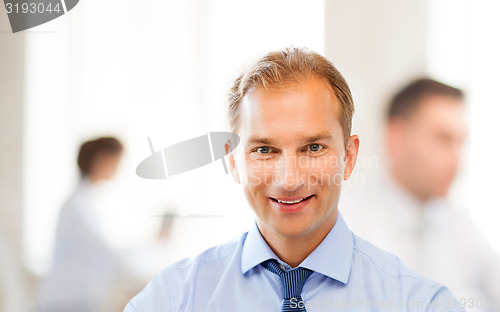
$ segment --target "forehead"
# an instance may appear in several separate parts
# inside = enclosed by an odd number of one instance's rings
[[[419,104],[411,119],[419,123],[429,123],[459,130],[465,129],[466,125],[465,116],[465,110],[463,100],[452,96],[434,95],[423,98]]]
[[[332,88],[326,80],[318,78],[309,78],[293,84],[268,89],[258,88],[253,89],[246,94],[241,103],[240,120],[240,134],[243,138],[252,136],[269,137],[276,137],[284,139],[327,131],[336,136],[342,136],[339,120],[339,103]]]

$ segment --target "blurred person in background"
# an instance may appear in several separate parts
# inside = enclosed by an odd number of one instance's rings
[[[481,232],[467,215],[451,207],[445,199],[459,169],[463,145],[467,135],[465,119],[464,96],[462,91],[431,79],[420,79],[411,83],[395,95],[390,104],[387,116],[385,138],[390,171],[381,177],[374,185],[346,190],[341,207],[349,224],[357,235],[370,238],[375,244],[400,257],[413,269],[423,275],[448,286],[468,311],[499,311],[500,289],[500,259]]]
[[[103,137],[83,143],[80,148],[77,161],[81,176],[79,183],[74,192],[65,203],[60,213],[57,228],[52,270],[47,277],[41,291],[41,299],[36,311],[69,311],[76,312],[105,311],[111,294],[112,284],[123,268],[119,257],[106,241],[99,219],[99,213],[102,206],[102,199],[105,192],[105,182],[113,178],[122,156],[123,146],[118,139],[111,137]]]

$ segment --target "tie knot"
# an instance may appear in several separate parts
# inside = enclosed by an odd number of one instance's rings
[[[262,263],[262,266],[273,273],[278,275],[280,278],[284,288],[284,299],[296,298],[300,296],[304,285],[306,281],[313,272],[313,271],[308,269],[299,267],[288,271],[284,271],[280,266],[277,260],[271,259]]]

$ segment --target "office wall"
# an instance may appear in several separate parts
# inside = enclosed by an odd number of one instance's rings
[[[24,101],[24,59],[25,35],[21,34],[14,37],[10,31],[10,26],[6,14],[0,14],[0,70],[0,142],[2,154],[2,160],[0,164],[0,228],[4,235],[8,236],[16,257],[20,257],[22,250],[23,182],[23,167],[22,163],[23,153],[23,129],[24,111],[23,107]]]
[[[25,35],[12,35],[6,14],[0,14],[0,149],[1,153],[0,170],[0,299],[0,311],[22,311],[23,289],[24,282],[22,268],[19,264],[22,258],[23,246],[22,228],[24,203],[23,198],[24,191],[23,184],[23,155],[24,87],[24,74],[25,66],[24,61]]]
[[[383,152],[383,144],[381,136],[385,104],[394,90],[411,79],[426,73],[427,59],[427,24],[428,14],[427,1],[395,0],[366,1],[360,0],[344,1],[340,0],[326,1],[325,18],[325,54],[339,69],[350,85],[354,98],[356,111],[353,122],[353,133],[358,134],[361,139],[359,161],[354,173],[360,183],[364,179],[371,180],[378,170],[375,166],[384,167]]]

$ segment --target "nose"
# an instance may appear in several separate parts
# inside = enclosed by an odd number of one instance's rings
[[[283,155],[282,162],[282,168],[278,172],[278,183],[284,190],[293,192],[297,190],[304,185],[304,181],[303,176],[300,172],[300,168],[297,155],[291,153]]]

